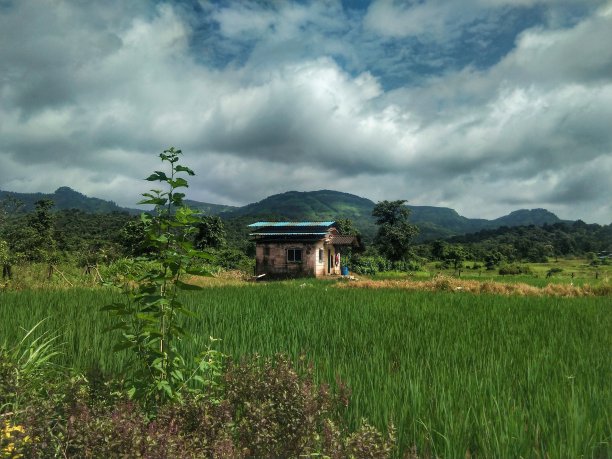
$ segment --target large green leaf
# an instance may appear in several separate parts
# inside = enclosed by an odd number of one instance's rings
[[[179,172],[186,172],[188,175],[193,176],[196,174],[189,168],[185,166],[179,165],[178,164],[175,168],[176,171]]]
[[[160,171],[155,171],[154,173],[149,176],[149,177],[145,179],[148,181],[167,181],[169,180],[167,176],[164,172]]]
[[[136,204],[144,204],[159,205],[164,206],[167,202],[168,201],[164,198],[159,198],[155,197],[157,198],[153,198],[141,200]]]
[[[167,180],[171,187],[174,188],[184,187],[188,187],[188,183],[184,178],[178,177],[180,178],[170,179]]]

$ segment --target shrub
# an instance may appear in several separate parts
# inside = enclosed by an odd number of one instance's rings
[[[213,264],[227,270],[240,270],[252,274],[254,267],[254,259],[248,256],[241,250],[234,248],[225,247],[211,252],[214,257]]]
[[[556,274],[563,272],[563,269],[558,267],[553,267],[547,271],[547,273],[546,277],[550,277]]]
[[[392,270],[406,272],[414,271],[418,271],[420,269],[420,265],[415,261],[407,261],[401,260],[399,261],[394,261],[391,266]]]
[[[506,265],[499,268],[499,275],[511,275],[528,274],[532,274],[532,270],[526,266],[516,265]]]
[[[349,392],[341,383],[335,392],[326,385],[317,385],[314,380],[312,368],[302,363],[300,372],[287,357],[279,355],[273,358],[254,358],[236,363],[229,363],[224,374],[224,386],[212,394],[190,393],[181,401],[173,401],[161,407],[152,419],[142,403],[118,396],[109,382],[94,390],[90,381],[82,377],[73,378],[65,385],[51,385],[57,392],[31,402],[18,418],[7,420],[9,426],[19,425],[19,434],[24,433],[36,441],[22,441],[19,446],[25,457],[65,457],[69,458],[106,457],[140,457],[144,458],[193,457],[243,458],[250,457],[315,457],[326,456],[332,458],[357,457],[380,458],[390,457],[395,451],[395,429],[391,426],[386,436],[364,421],[353,433],[347,428],[344,415],[349,402]]]
[[[363,275],[375,275],[376,273],[390,270],[391,264],[386,258],[379,256],[359,256],[355,255],[351,261],[351,271]]]

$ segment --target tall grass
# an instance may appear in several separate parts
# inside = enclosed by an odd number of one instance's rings
[[[217,287],[186,295],[187,306],[198,313],[200,319],[188,319],[187,327],[194,337],[184,351],[193,356],[207,344],[209,335],[221,338],[220,350],[235,357],[256,353],[267,355],[282,351],[297,359],[302,353],[314,361],[318,379],[333,382],[338,376],[354,391],[349,414],[354,425],[364,416],[382,429],[390,419],[397,426],[400,443],[405,450],[415,444],[421,454],[448,457],[551,457],[612,457],[612,365],[612,307],[607,297],[585,298],[515,297],[392,290],[336,289],[325,283],[291,282],[240,287]],[[100,334],[109,321],[97,308],[113,300],[113,293],[97,290],[73,290],[52,292],[0,293],[0,340],[15,341],[21,336],[18,327],[27,329],[46,316],[45,327],[63,333],[64,348],[63,363],[83,369],[96,364],[110,373],[119,370],[122,356],[111,353],[112,336]]]

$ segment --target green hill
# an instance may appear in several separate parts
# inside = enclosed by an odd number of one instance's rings
[[[224,219],[257,220],[322,220],[351,218],[366,240],[371,240],[376,232],[376,225],[371,213],[375,203],[368,199],[347,193],[330,190],[318,190],[320,191],[303,192],[291,191],[270,196],[258,202],[219,213]],[[442,238],[506,226],[553,224],[562,221],[553,214],[543,209],[525,210],[518,210],[506,216],[493,220],[465,218],[452,209],[432,206],[408,206],[411,210],[410,221],[418,225],[420,230],[418,241]]]
[[[320,191],[304,192],[291,191],[270,196],[256,203],[249,204],[232,211],[220,214],[224,218],[239,218],[244,219],[248,217],[253,219],[321,221],[339,219],[350,218],[364,235],[375,234],[375,225],[371,213],[374,203],[368,199],[347,193],[328,190],[318,190]]]
[[[133,214],[137,214],[141,212],[140,210],[121,207],[114,202],[87,196],[68,187],[61,187],[52,193],[19,193],[0,190],[0,200],[8,199],[14,199],[23,204],[22,211],[27,212],[34,210],[36,201],[47,199],[53,200],[55,204],[54,210],[62,210],[77,209],[87,213],[98,214],[103,214],[117,212],[127,212]]]
[[[219,215],[232,226],[245,225],[256,220],[306,220],[321,221],[347,218],[352,220],[366,240],[371,240],[376,232],[376,225],[371,213],[375,203],[368,199],[347,193],[330,190],[320,190],[307,192],[290,191],[270,196],[258,202],[239,207],[186,200],[186,204],[209,215]],[[562,222],[559,218],[545,209],[517,210],[505,216],[492,220],[466,218],[449,208],[430,206],[408,206],[411,210],[410,220],[419,227],[420,233],[417,240],[421,241],[449,237],[502,227],[552,224]],[[36,201],[43,199],[50,199],[54,201],[56,210],[77,209],[84,212],[95,214],[102,214],[116,212],[126,212],[137,215],[141,210],[121,207],[111,201],[86,196],[68,187],[60,187],[53,193],[18,193],[0,190],[0,199],[13,198],[24,203],[23,212],[33,211]]]
[[[554,214],[543,208],[529,210],[525,209],[514,211],[507,215],[496,219],[489,222],[487,228],[495,228],[503,226],[513,227],[514,226],[527,226],[531,225],[542,226],[546,224],[554,224],[562,221]]]
[[[185,199],[184,203],[192,209],[196,209],[208,215],[217,215],[224,212],[231,212],[236,210],[240,208],[234,206],[214,204]]]

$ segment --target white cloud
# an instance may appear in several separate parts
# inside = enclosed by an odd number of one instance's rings
[[[604,10],[570,27],[547,28],[545,24],[521,33],[514,50],[487,69],[464,68],[421,79],[417,85],[386,91],[378,75],[361,67],[378,44],[337,2],[281,3],[267,9],[257,4],[238,4],[225,8],[207,7],[206,14],[218,21],[221,38],[208,39],[203,46],[224,48],[247,41],[253,46],[242,63],[216,67],[198,60],[204,51],[193,40],[195,30],[178,9],[164,4],[152,9],[115,3],[108,8],[56,0],[45,3],[22,1],[0,16],[0,42],[14,44],[0,48],[0,190],[47,191],[66,184],[90,195],[108,197],[123,205],[132,205],[149,185],[140,180],[159,164],[154,154],[172,144],[185,150],[187,163],[198,172],[189,191],[191,198],[240,205],[286,190],[338,189],[374,199],[408,198],[413,204],[451,206],[472,217],[496,217],[519,207],[546,207],[569,218],[592,218],[608,224],[612,183],[602,183],[612,156],[612,92],[611,15]],[[390,1],[373,3],[364,20],[365,27],[382,33],[383,13],[395,17],[385,30],[390,37],[408,31],[448,37],[470,21],[475,12],[460,12],[456,2],[426,2],[401,12]],[[483,12],[486,4],[472,0],[474,7]],[[591,183],[600,183],[600,193],[594,193]],[[346,57],[350,63],[343,66],[338,56]],[[459,17],[455,30],[448,23]],[[360,54],[362,44],[369,56]]]
[[[396,0],[374,0],[370,5],[363,22],[366,28],[384,37],[418,37],[423,40],[443,41],[455,39],[464,28],[475,29],[484,27],[481,21],[497,23],[497,17],[505,12],[510,8],[530,8],[538,6],[547,8],[548,15],[551,22],[555,19],[562,24],[560,16],[569,7],[591,9],[605,4],[606,0],[463,0],[459,2],[454,0],[400,1]]]

